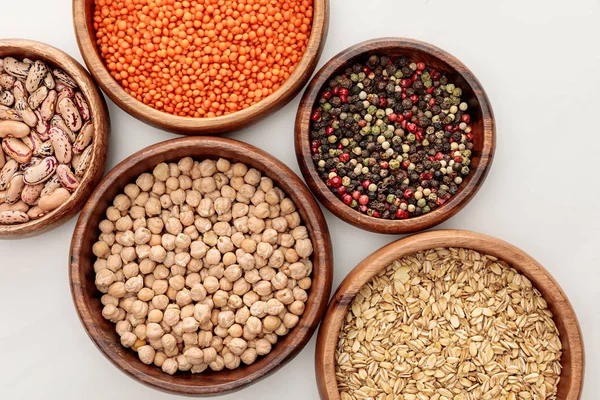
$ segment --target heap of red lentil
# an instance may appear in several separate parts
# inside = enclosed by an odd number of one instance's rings
[[[249,107],[277,90],[291,74],[305,51],[310,32],[313,12],[312,0],[208,0],[186,1],[164,0],[95,0],[94,27],[100,52],[112,76],[134,97],[155,109],[179,116],[200,117],[213,117],[228,114]]]

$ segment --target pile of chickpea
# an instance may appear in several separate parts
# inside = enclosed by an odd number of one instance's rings
[[[238,368],[241,363],[250,364],[270,352],[280,336],[284,336],[297,325],[304,311],[311,282],[313,245],[293,201],[266,176],[242,163],[233,164],[225,159],[196,161],[187,156],[176,163],[161,163],[150,173],[144,173],[115,197],[99,227],[101,233],[93,248],[97,288],[102,292],[103,317],[115,324],[123,346],[134,349],[143,363],[156,365],[169,375],[179,371],[201,372],[209,368],[215,371]]]

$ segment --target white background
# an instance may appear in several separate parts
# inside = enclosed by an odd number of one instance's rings
[[[553,1],[332,0],[329,35],[319,66],[338,52],[362,40],[384,36],[409,36],[436,44],[461,59],[479,77],[493,105],[497,126],[497,151],[490,174],[478,195],[462,212],[439,227],[475,230],[507,240],[528,252],[552,273],[569,297],[578,316],[585,339],[587,366],[583,399],[597,398],[600,391],[600,238],[599,172],[600,132],[598,121],[600,113],[600,0]],[[164,399],[172,397],[139,384],[117,370],[93,345],[81,326],[71,300],[68,277],[68,251],[75,218],[52,232],[32,239],[0,243],[0,399]],[[0,38],[30,38],[56,46],[82,62],[73,32],[70,0],[1,0]],[[306,400],[318,398],[313,365],[314,337],[301,354],[276,374],[225,399]],[[293,146],[293,126],[299,95],[286,107],[252,127],[229,135],[269,151],[299,173]],[[370,234],[344,223],[325,211],[333,240],[335,260],[334,290],[346,274],[365,256],[398,237]],[[111,168],[138,149],[176,136],[152,128],[129,116],[109,101],[113,129],[107,168]]]

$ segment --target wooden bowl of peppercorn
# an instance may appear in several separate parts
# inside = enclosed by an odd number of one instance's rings
[[[417,40],[401,38],[380,38],[357,44],[334,56],[314,77],[305,91],[298,110],[295,126],[295,144],[297,159],[307,184],[324,206],[341,219],[360,228],[379,233],[395,234],[408,233],[427,229],[443,222],[461,210],[477,192],[484,181],[491,165],[495,148],[495,123],[492,109],[484,89],[471,71],[455,57],[432,45]]]

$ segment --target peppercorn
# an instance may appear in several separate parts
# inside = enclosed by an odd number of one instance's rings
[[[421,62],[410,63],[407,57],[391,59],[385,56],[372,55],[365,66],[357,62],[344,70],[345,74],[334,77],[322,91],[311,124],[312,158],[322,179],[328,182],[334,193],[348,204],[347,191],[354,193],[350,204],[360,212],[379,218],[406,218],[426,213],[440,206],[451,196],[456,194],[464,176],[469,173],[470,159],[474,148],[467,103],[461,100],[462,90],[449,82],[444,75]],[[367,203],[361,204],[358,196],[367,196]],[[433,200],[428,197],[432,194],[430,188],[438,191]],[[407,198],[403,197],[407,190],[415,194]],[[339,179],[343,185],[336,188]],[[381,207],[386,204],[390,205],[388,209]],[[395,203],[403,198],[403,204]]]

